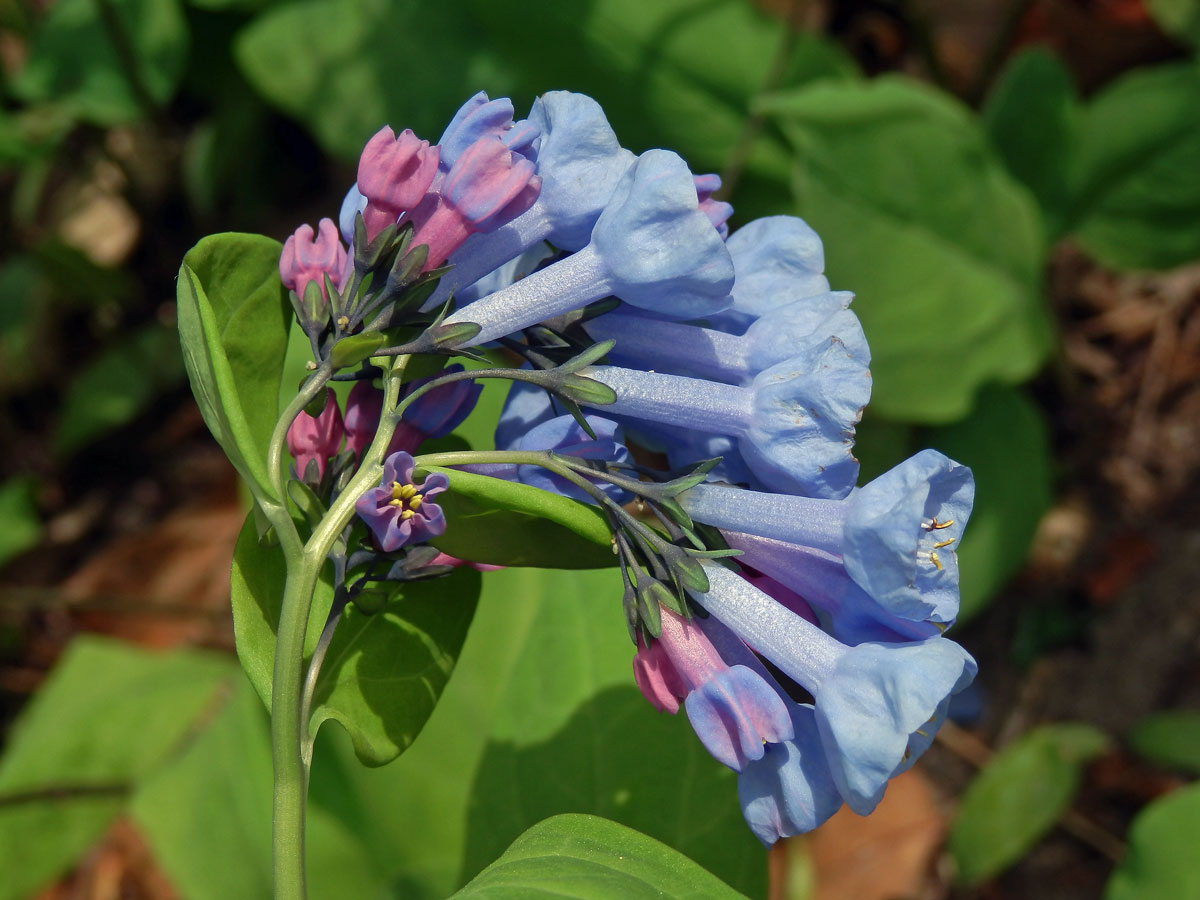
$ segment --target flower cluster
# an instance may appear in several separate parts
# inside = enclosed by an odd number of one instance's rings
[[[317,351],[335,360],[341,343],[379,334],[370,352],[412,355],[472,355],[485,345],[508,364],[512,386],[495,434],[495,450],[450,463],[601,506],[612,525],[639,688],[655,707],[674,714],[682,705],[704,747],[739,775],[739,795],[747,823],[764,843],[814,828],[844,804],[862,815],[874,809],[890,780],[928,748],[952,697],[972,680],[976,663],[943,634],[958,613],[957,543],[972,507],[971,471],[928,449],[859,488],[854,433],[871,389],[868,346],[847,292],[829,289],[820,239],[803,221],[787,215],[760,219],[730,231],[717,175],[694,174],[677,154],[656,148],[637,155],[621,147],[598,104],[584,95],[554,91],[537,99],[526,119],[515,120],[512,103],[478,94],[461,108],[436,144],[385,127],[368,141],[340,215],[340,232],[322,219],[317,240],[305,225],[289,241],[279,267]],[[438,472],[415,484],[413,456],[423,440],[449,433],[473,408],[479,390],[454,367],[409,387],[379,486],[361,495],[356,508],[384,553],[431,539],[452,527],[432,500],[449,482]],[[300,478],[314,483],[361,458],[385,411],[362,353],[363,368],[342,413],[332,393],[318,416],[298,416],[288,436]],[[388,346],[400,325],[410,343]]]

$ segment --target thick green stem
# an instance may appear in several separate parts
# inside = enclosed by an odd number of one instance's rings
[[[304,726],[300,702],[302,686],[301,671],[308,618],[322,560],[314,560],[305,552],[298,558],[288,558],[288,572],[276,639],[271,710],[272,753],[274,780],[272,845],[275,894],[276,900],[303,900],[306,896],[305,871],[305,821],[307,785],[307,768],[302,757]]]
[[[304,900],[305,896],[305,818],[309,768],[311,761],[311,739],[308,733],[309,706],[304,701],[305,666],[304,661],[305,640],[315,588],[331,547],[353,514],[356,498],[381,477],[379,462],[395,427],[394,417],[385,417],[372,444],[365,453],[359,471],[302,547],[284,538],[289,528],[280,528],[288,569],[276,639],[271,708],[272,753],[274,774],[273,827],[272,845],[276,900]],[[270,452],[269,467],[283,502],[281,517],[276,509],[267,512],[274,519],[287,517],[287,526],[295,533],[286,509],[282,478],[282,440],[292,419],[328,380],[328,371],[321,370],[289,405],[276,428]],[[395,405],[399,398],[401,361],[385,379],[385,409]]]

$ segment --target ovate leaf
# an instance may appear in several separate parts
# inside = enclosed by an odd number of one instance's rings
[[[949,835],[949,848],[957,864],[959,880],[973,884],[995,875],[1019,858],[1050,829],[1073,800],[1080,782],[1084,764],[1104,752],[1110,743],[1106,735],[1094,727],[1078,723],[1063,723],[1036,728],[999,752],[967,788]]]
[[[352,605],[345,610],[337,626],[315,689],[312,729],[330,718],[344,727],[350,735],[360,760],[369,765],[383,765],[401,754],[412,744],[437,702],[455,666],[474,613],[480,589],[480,572],[463,566],[447,576],[397,587],[382,610],[368,615]]]
[[[144,117],[171,98],[186,65],[188,46],[187,22],[177,0],[60,0],[52,5],[35,33],[29,59],[13,84],[15,94],[30,104],[63,100],[81,118],[104,127]]]
[[[1200,831],[1200,784],[1193,785],[1171,793],[1148,806],[1134,820],[1129,833],[1129,851],[1111,877],[1105,892],[1105,900],[1179,900],[1200,896],[1200,858],[1195,851],[1196,834]]]
[[[1126,737],[1130,747],[1141,756],[1159,765],[1183,771],[1193,775],[1200,775],[1200,713],[1194,711],[1176,710],[1154,713],[1141,720]]]
[[[1133,70],[1098,94],[1085,111],[1079,128],[1079,149],[1073,165],[1071,223],[1084,247],[1109,266],[1137,268],[1167,268],[1200,258],[1200,103],[1200,66],[1189,62]]]
[[[16,723],[0,763],[0,863],[0,899],[23,900],[68,868],[99,837],[122,810],[138,781],[170,760],[187,736],[222,704],[222,688],[234,673],[225,659],[205,653],[153,653],[107,639],[78,637]]]
[[[1074,146],[1074,136],[1079,105],[1071,74],[1055,55],[1043,49],[1034,48],[1017,54],[1008,64],[982,110],[982,122],[987,135],[1011,174],[1031,190],[1041,205],[1048,235],[1060,234],[1068,196],[1068,166]]]
[[[464,567],[445,577],[421,583],[394,584],[379,611],[367,616],[352,605],[343,612],[326,657],[315,692],[311,728],[333,718],[350,733],[357,753],[365,763],[378,766],[396,757],[410,745],[433,710],[455,664],[473,614],[479,588],[479,573]],[[276,631],[286,570],[280,547],[260,545],[252,515],[244,525],[235,548],[231,585],[236,644],[242,665],[265,704],[270,705]],[[305,655],[310,656],[323,628],[332,600],[332,587],[324,579],[319,583],[308,624]]]
[[[453,897],[462,900],[477,898],[521,900],[533,896],[571,900],[712,900],[744,898],[691,860],[667,846],[633,830],[601,818],[582,815],[561,815],[546,820],[524,832],[500,857]]]
[[[633,651],[620,608],[620,577],[612,571],[558,571],[521,568],[485,573],[483,596],[457,669],[424,733],[412,748],[392,764],[374,770],[361,767],[338,729],[322,733],[345,761],[339,785],[321,785],[320,794],[346,798],[346,820],[358,822],[376,860],[412,900],[442,900],[494,860],[511,841],[542,818],[567,811],[603,815],[643,831],[686,854],[749,896],[763,896],[766,889],[765,855],[742,821],[733,774],[714,762],[696,740],[685,717],[660,715],[633,688],[630,663]],[[322,750],[319,746],[314,771],[314,797],[322,780]],[[505,773],[519,771],[520,783],[504,783]],[[596,718],[611,710],[618,714],[612,722]]]
[[[823,82],[769,99],[763,105],[791,140],[795,151],[795,209],[822,237],[831,284],[857,293],[855,306],[871,345],[874,382],[872,408],[883,417],[924,422],[946,422],[966,414],[979,387],[987,381],[1017,382],[1031,376],[1049,351],[1051,333],[1040,287],[1045,242],[1035,205],[997,161],[970,111],[943,95],[898,76],[868,82]]]
[[[235,897],[266,897],[271,895],[271,808],[272,786],[271,751],[267,717],[249,684],[239,677],[226,705],[177,762],[146,781],[132,801],[132,815],[171,882],[188,900],[224,900]],[[375,898],[386,896],[384,884],[360,845],[320,804],[310,803],[307,826],[309,893],[316,900],[339,900],[344,897]]]
[[[278,391],[292,313],[278,275],[280,243],[258,235],[227,233],[203,238],[184,258],[177,284],[179,332],[187,371],[205,422],[241,475],[269,497],[272,493],[265,464],[271,435],[278,413]]]
[[[611,548],[611,533],[604,517],[598,508],[521,483],[448,469],[433,468],[450,478],[450,489],[437,497],[449,523],[445,533],[431,543],[450,555],[476,562],[510,566],[540,566],[571,569],[608,567],[617,563]]]

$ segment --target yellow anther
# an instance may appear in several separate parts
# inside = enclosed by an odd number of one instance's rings
[[[337,322],[338,328],[344,331],[349,327],[349,319],[345,315],[338,317]]]
[[[419,495],[414,495],[409,499],[408,504],[411,509],[415,510],[419,508],[422,502],[423,498]]]
[[[936,542],[932,545],[935,549],[944,547],[949,545],[955,542],[955,538],[951,538],[940,542]]]
[[[931,530],[940,530],[951,526],[954,524],[954,520],[949,520],[939,523],[935,515],[928,527]]]
[[[391,493],[393,500],[398,500],[402,501],[407,500],[417,494],[418,490],[413,484],[402,484],[398,482],[393,482]]]
[[[943,567],[936,551],[931,550],[929,554],[930,561],[934,564],[937,570],[941,571]]]
[[[411,509],[405,509],[401,512],[400,516],[402,520],[407,520],[413,517],[416,513]]]
[[[396,507],[403,507],[404,503],[401,499],[394,499],[389,501],[388,505]]]
[[[923,737],[929,737],[928,733],[921,729],[917,729],[915,733],[922,736]]]

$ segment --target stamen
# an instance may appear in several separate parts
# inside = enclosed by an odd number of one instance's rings
[[[402,520],[407,520],[415,516],[415,511],[411,509],[405,509],[401,512],[400,516]]]
[[[423,498],[419,495],[414,495],[409,499],[408,504],[411,509],[415,510],[419,508],[422,502]]]
[[[940,572],[943,568],[937,553],[934,549],[929,552],[929,558],[934,565]]]
[[[952,538],[939,542],[935,542],[932,547],[936,549],[947,546],[955,542],[956,538]]]
[[[951,526],[954,524],[954,520],[949,520],[939,523],[935,515],[932,520],[930,527],[931,530],[940,530]]]

